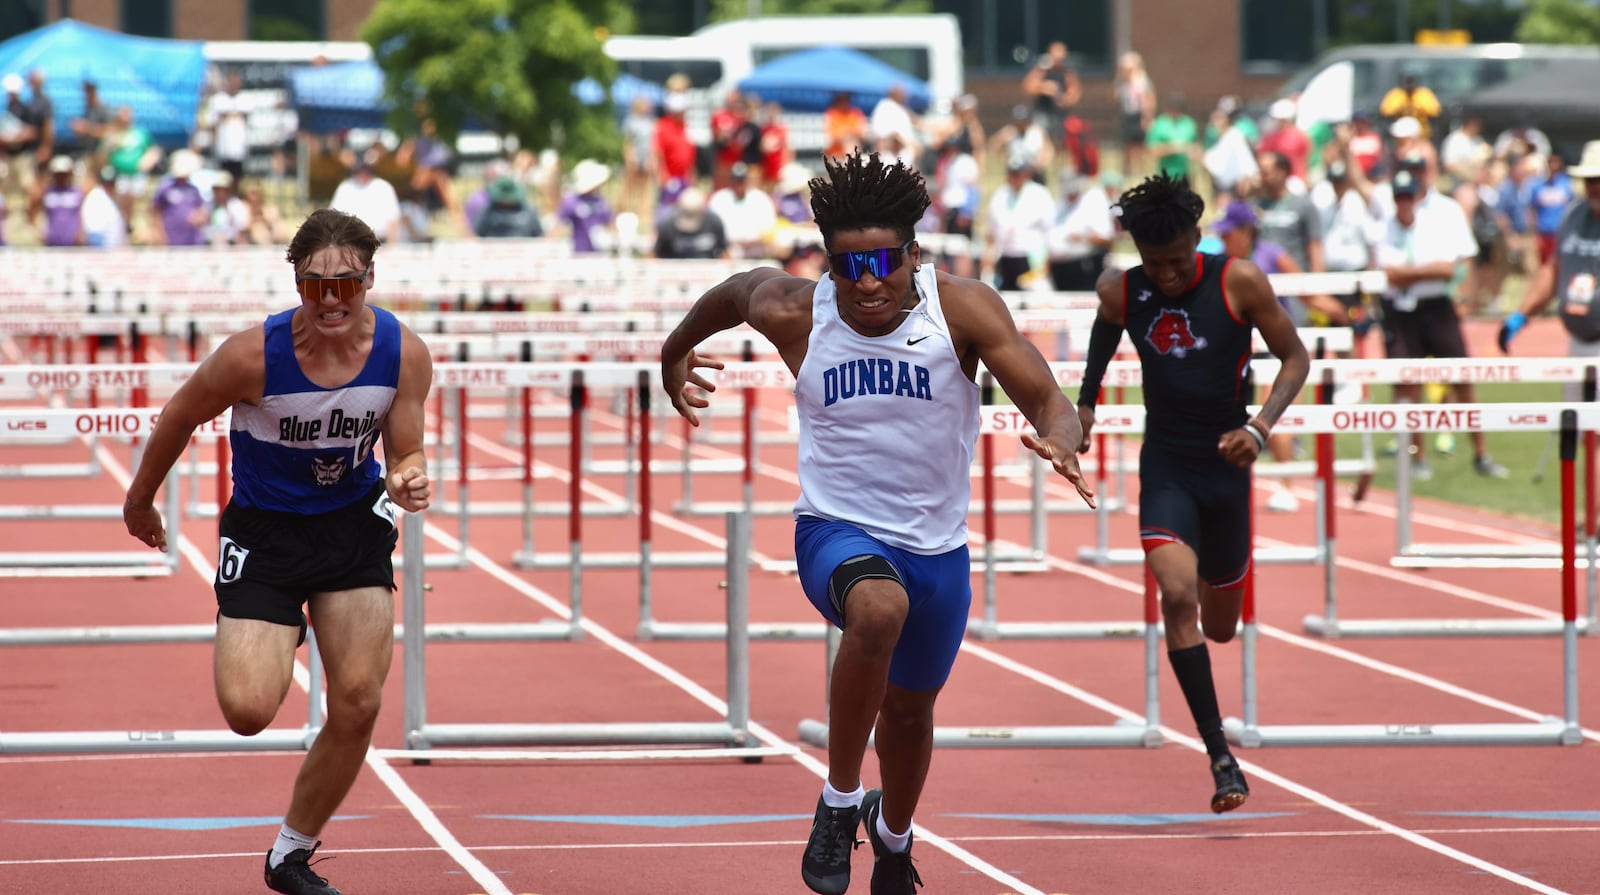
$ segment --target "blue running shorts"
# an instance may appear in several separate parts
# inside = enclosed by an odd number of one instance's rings
[[[892,656],[888,679],[897,686],[914,692],[942,687],[949,675],[967,626],[972,593],[970,555],[965,545],[940,555],[920,555],[884,543],[848,523],[803,516],[797,520],[795,537],[798,574],[807,598],[829,622],[843,630],[844,625],[829,596],[829,581],[835,570],[847,560],[866,555],[884,557],[899,574],[911,606]]]

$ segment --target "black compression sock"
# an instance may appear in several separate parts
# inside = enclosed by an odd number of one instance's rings
[[[1211,671],[1211,665],[1207,645],[1203,642],[1195,646],[1169,651],[1168,658],[1187,702],[1198,732],[1205,744],[1208,755],[1214,760],[1230,753],[1224,733]]]

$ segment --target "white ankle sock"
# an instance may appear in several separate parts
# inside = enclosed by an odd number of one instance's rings
[[[284,824],[281,828],[269,855],[268,864],[270,868],[275,868],[280,865],[289,853],[298,849],[312,850],[317,844],[317,838],[300,833]]]
[[[901,852],[908,850],[912,832],[909,826],[903,833],[894,833],[888,829],[881,810],[877,814],[875,825],[878,837],[891,852]]]
[[[843,793],[834,788],[830,781],[825,781],[822,797],[824,804],[831,808],[854,807],[859,807],[864,798],[865,792],[863,786],[859,783],[855,790],[849,793]]]

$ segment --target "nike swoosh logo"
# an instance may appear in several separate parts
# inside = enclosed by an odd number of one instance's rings
[[[912,339],[913,338],[908,338],[907,343],[908,346],[913,346],[930,337],[930,335],[925,335],[920,337]]]

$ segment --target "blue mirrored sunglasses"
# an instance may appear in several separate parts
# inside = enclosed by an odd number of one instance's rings
[[[903,265],[906,253],[914,240],[909,240],[899,247],[881,248],[862,251],[833,253],[828,256],[829,269],[836,275],[851,282],[858,280],[864,273],[870,272],[876,277],[881,279],[891,274]]]

